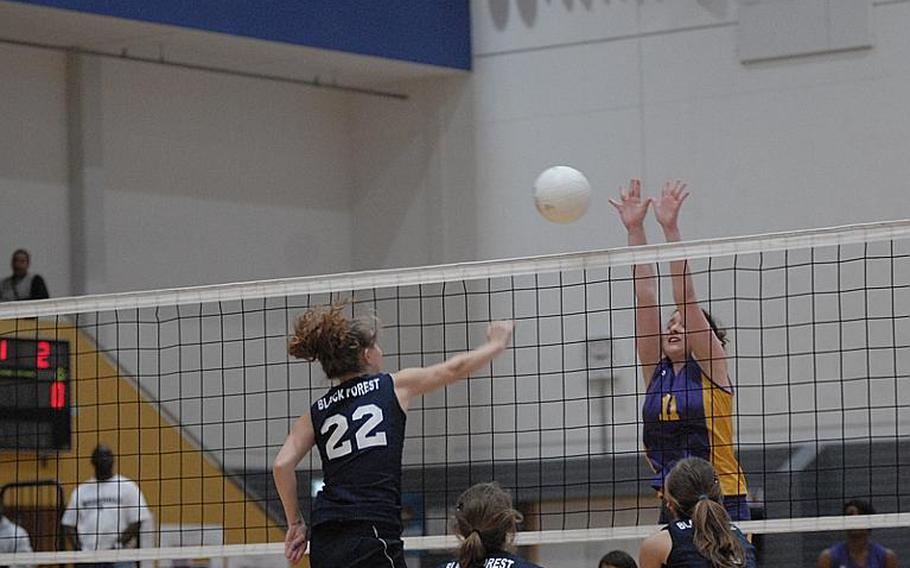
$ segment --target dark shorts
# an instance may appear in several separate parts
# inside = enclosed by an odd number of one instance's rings
[[[747,500],[745,495],[739,495],[735,496],[724,496],[724,506],[728,513],[732,521],[746,521],[751,520],[751,514],[749,509]],[[670,522],[672,518],[667,509],[666,504],[662,502],[659,521],[659,524],[666,524]]]
[[[398,529],[364,521],[334,522],[320,523],[311,529],[310,540],[310,568],[406,568],[402,543]]]

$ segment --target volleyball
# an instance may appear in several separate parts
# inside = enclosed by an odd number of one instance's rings
[[[557,223],[570,223],[584,215],[588,208],[590,202],[591,188],[587,179],[580,171],[568,166],[554,166],[547,169],[539,175],[534,183],[534,196],[536,208],[541,215],[549,221]]]

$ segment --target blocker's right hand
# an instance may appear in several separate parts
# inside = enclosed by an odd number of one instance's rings
[[[633,178],[629,184],[629,189],[620,188],[620,202],[609,198],[609,203],[619,212],[621,220],[626,229],[630,230],[641,227],[647,214],[648,209],[652,202],[652,198],[641,199],[641,183],[639,179]]]
[[[496,321],[491,322],[487,330],[487,337],[488,341],[498,343],[503,347],[507,347],[511,340],[515,323],[512,321]]]
[[[305,522],[301,522],[291,525],[288,529],[285,541],[285,556],[293,564],[297,564],[302,558],[306,550],[308,540],[307,535],[307,528]]]

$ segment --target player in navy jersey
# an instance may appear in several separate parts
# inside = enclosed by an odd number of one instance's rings
[[[454,529],[461,542],[455,556],[459,559],[444,564],[439,568],[542,568],[509,552],[518,526],[522,519],[522,514],[513,508],[511,498],[496,482],[476,484],[468,489],[458,498],[454,522]]]
[[[392,375],[383,372],[382,350],[378,344],[375,320],[345,318],[345,305],[312,308],[298,318],[289,346],[290,355],[309,361],[318,360],[328,378],[337,384],[313,403],[310,410],[296,421],[274,464],[273,474],[289,526],[285,543],[285,556],[295,563],[303,557],[308,540],[310,544],[310,565],[314,568],[405,567],[401,537],[401,464],[407,410],[413,398],[465,378],[488,363],[508,346],[513,330],[513,322],[493,322],[488,329],[486,343],[475,350],[457,355],[439,364],[423,368],[404,369]],[[295,468],[313,447],[317,446],[322,462],[325,485],[316,497],[312,512],[310,535],[299,511]]]
[[[723,492],[716,472],[710,463],[701,458],[692,457],[677,461],[666,480],[663,496],[667,507],[674,519],[662,530],[643,541],[639,555],[639,568],[753,568],[757,566],[753,547],[738,528],[732,522],[723,504]]]
[[[750,516],[746,498],[747,490],[745,478],[734,450],[733,415],[733,386],[728,373],[725,346],[725,333],[699,305],[694,285],[685,260],[670,262],[674,303],[677,307],[662,333],[660,327],[660,305],[652,265],[638,264],[633,269],[636,302],[636,347],[647,390],[642,410],[643,438],[648,461],[656,472],[651,485],[660,493],[667,475],[677,461],[689,456],[703,457],[715,466],[725,495],[724,504],[733,520],[748,520]],[[642,199],[640,181],[632,179],[628,192],[622,191],[620,201],[611,200],[628,232],[628,243],[633,246],[647,244],[643,221],[652,202],[656,217],[668,242],[679,241],[678,214],[689,193],[682,182],[667,183],[659,199]],[[661,523],[669,519],[665,507],[661,512]]]

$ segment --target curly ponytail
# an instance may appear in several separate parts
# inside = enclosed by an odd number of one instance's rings
[[[698,552],[716,568],[733,568],[745,565],[745,552],[741,543],[731,528],[732,521],[723,505],[723,494],[713,466],[707,460],[691,457],[679,461],[667,477],[665,485],[667,497],[673,504],[676,511],[692,520],[694,543]]]
[[[510,545],[518,524],[522,519],[522,515],[512,507],[511,497],[496,482],[476,484],[468,489],[459,497],[455,516],[455,531],[463,539],[457,551],[458,564],[462,568],[482,568],[484,561],[489,554],[501,550]]]
[[[362,369],[361,353],[376,343],[376,330],[375,321],[360,319],[348,320],[344,313],[345,303],[336,303],[330,306],[318,306],[310,309],[297,318],[293,335],[289,342],[288,351],[291,356],[308,361],[318,360],[327,376],[331,379],[358,372]]]

